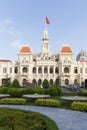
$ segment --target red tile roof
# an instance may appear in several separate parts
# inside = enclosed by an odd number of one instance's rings
[[[60,52],[63,53],[72,53],[72,51],[70,47],[68,46],[63,46]]]
[[[27,46],[23,46],[20,51],[20,53],[31,53],[31,49]]]
[[[9,60],[0,60],[0,62],[12,62]]]
[[[87,60],[80,60],[80,62],[87,62]]]

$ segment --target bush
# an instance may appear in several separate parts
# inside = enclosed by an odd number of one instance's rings
[[[0,94],[7,94],[9,89],[8,87],[4,87],[0,88]]]
[[[18,106],[18,104],[22,105],[26,103],[26,99],[20,98],[3,98],[0,100],[0,104],[17,104]]]
[[[20,85],[19,86],[19,81],[16,79],[15,78],[12,84],[12,87],[18,88]]]
[[[33,88],[24,88],[22,89],[23,95],[26,94],[34,94],[35,93],[35,89]]]
[[[43,88],[38,87],[35,89],[35,93],[42,94],[44,94],[44,92]]]
[[[52,120],[45,116],[44,115],[33,112],[21,110],[13,109],[4,108],[0,108],[0,130],[58,130],[57,126],[55,124]]]
[[[38,87],[36,88],[26,88],[22,89],[24,95],[25,94],[33,94],[37,93],[40,94],[44,94],[44,92],[43,88]]]
[[[83,90],[82,93],[84,96],[87,96],[87,90]]]
[[[79,91],[78,95],[83,96],[87,96],[87,90],[84,90],[80,92]]]
[[[57,89],[55,87],[51,87],[45,90],[45,94],[47,94],[51,96],[56,96],[57,94]]]
[[[58,76],[56,80],[55,79],[55,84],[56,86],[60,86],[61,82],[61,80],[59,76]]]
[[[45,89],[49,88],[49,83],[47,79],[45,79],[42,84],[43,88]]]
[[[87,111],[87,102],[78,102],[74,101],[71,105],[71,108],[78,111]]]
[[[45,106],[58,107],[60,106],[60,102],[58,100],[50,99],[37,99],[35,102],[36,105]]]
[[[59,86],[55,84],[51,87],[55,87],[57,91],[57,94],[60,95],[62,91],[61,90],[61,86]]]
[[[9,93],[11,97],[22,97],[23,95],[23,91],[17,88],[10,88],[8,92],[8,95]]]

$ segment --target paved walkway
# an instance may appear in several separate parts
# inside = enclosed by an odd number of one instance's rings
[[[46,107],[32,106],[16,105],[0,105],[0,107],[4,107],[15,108],[26,110],[29,110],[41,113],[49,117],[56,122],[56,123],[59,128],[59,130],[87,130],[87,113],[80,112],[69,110],[62,109],[58,108]]]

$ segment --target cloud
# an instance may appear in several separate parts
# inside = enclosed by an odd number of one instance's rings
[[[14,22],[10,19],[5,19],[2,21],[0,21],[0,27],[3,26],[7,26],[13,23]]]
[[[12,42],[11,45],[12,47],[19,48],[23,45],[22,44],[20,40],[16,40]]]
[[[4,19],[2,23],[6,25],[12,24],[13,22],[13,21],[9,19],[5,19],[5,21]]]
[[[10,19],[5,19],[2,21],[0,21],[0,35],[8,35],[6,34],[14,36],[18,36],[23,34],[23,32],[19,31],[21,30],[16,29],[14,25],[12,20]]]

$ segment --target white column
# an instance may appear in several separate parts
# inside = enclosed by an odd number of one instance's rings
[[[36,74],[38,74],[38,65],[36,68]]]
[[[53,74],[55,74],[55,65],[53,68]]]
[[[48,65],[48,75],[50,71],[49,72],[50,67]]]

